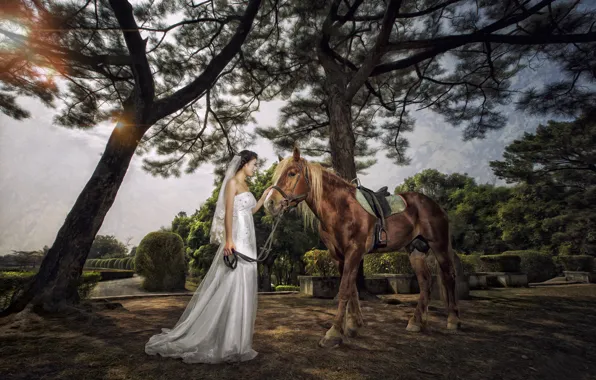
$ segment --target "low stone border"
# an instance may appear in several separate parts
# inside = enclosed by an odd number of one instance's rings
[[[555,282],[545,283],[547,282],[539,283],[529,283],[528,286],[531,287],[540,287],[559,286],[570,285],[585,284],[585,282],[575,281],[557,281],[559,282]]]
[[[563,271],[566,281],[577,281],[583,283],[596,283],[596,273],[594,273],[583,271]]]
[[[125,299],[144,298],[163,297],[186,296],[190,296],[194,295],[194,292],[180,292],[178,293],[151,293],[131,295],[108,296],[104,296],[90,297],[90,300],[94,301],[97,300],[116,300]],[[300,293],[296,291],[280,291],[278,292],[258,292],[259,295],[274,295],[295,294]]]

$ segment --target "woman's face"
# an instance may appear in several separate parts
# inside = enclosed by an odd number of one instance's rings
[[[256,159],[253,159],[250,161],[245,165],[243,169],[246,175],[249,177],[253,175],[256,167]]]

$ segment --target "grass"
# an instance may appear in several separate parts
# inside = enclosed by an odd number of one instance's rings
[[[306,298],[296,295],[260,296],[253,346],[260,355],[249,363],[216,365],[186,364],[176,359],[149,356],[144,353],[144,345],[151,335],[175,324],[189,299],[185,297],[122,300],[123,308],[101,311],[98,318],[90,322],[69,320],[65,318],[33,318],[16,323],[10,319],[0,320],[0,376],[3,380],[30,379],[83,379],[87,380],[152,379],[374,379],[593,379],[596,373],[596,363],[593,359],[596,348],[596,285],[572,285],[557,287],[473,291],[471,300],[461,301],[460,306],[464,328],[457,335],[446,331],[445,311],[438,300],[431,303],[428,331],[420,334],[406,333],[405,328],[417,297],[413,295],[382,296],[386,299],[397,299],[400,303],[362,302],[366,326],[361,330],[362,336],[350,340],[337,349],[325,350],[317,347],[317,343],[328,327],[336,309],[334,301]]]

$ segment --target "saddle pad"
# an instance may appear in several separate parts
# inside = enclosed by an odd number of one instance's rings
[[[403,197],[399,195],[389,195],[391,196],[385,197],[390,206],[391,211],[390,215],[385,215],[385,217],[399,213],[403,212],[406,208],[407,204]],[[376,216],[376,215],[366,199],[364,195],[358,188],[356,191],[356,199],[365,210],[371,215]]]

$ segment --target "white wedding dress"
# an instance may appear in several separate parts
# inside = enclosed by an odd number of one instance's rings
[[[145,352],[150,355],[158,354],[165,357],[182,358],[184,363],[215,363],[251,360],[259,354],[252,348],[253,333],[257,307],[257,264],[238,258],[237,267],[233,270],[226,266],[223,260],[223,252],[224,244],[220,244],[211,267],[194,294],[176,325],[171,329],[162,329],[162,333],[152,336],[145,346]],[[233,241],[238,251],[252,258],[257,258],[255,234],[252,209],[257,203],[251,192],[244,192],[236,195],[234,199],[233,226],[232,225]]]

